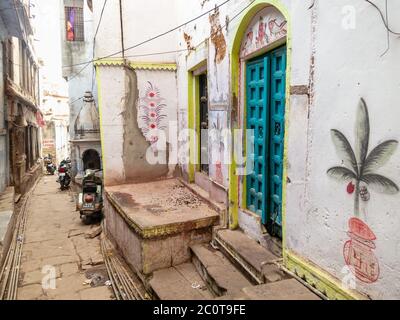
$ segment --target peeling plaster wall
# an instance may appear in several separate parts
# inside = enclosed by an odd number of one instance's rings
[[[146,141],[138,125],[137,116],[138,91],[137,84],[137,76],[135,71],[128,68],[118,67],[100,67],[100,78],[102,97],[102,119],[103,141],[103,156],[105,171],[105,185],[112,185],[150,180],[165,176],[168,172],[168,168],[166,165],[152,166],[146,161],[146,151],[150,148],[150,143]],[[106,84],[105,88],[102,84]]]
[[[172,70],[161,70],[164,63],[172,64],[176,62],[176,53],[150,55],[146,54],[174,50],[177,43],[177,37],[174,32],[165,36],[125,52],[127,63],[149,63],[155,66],[148,69],[126,67],[125,71],[121,66],[98,66],[100,71],[103,142],[103,154],[106,185],[112,185],[133,182],[138,182],[170,177],[175,173],[176,163],[169,163],[174,141],[170,141],[169,134],[169,121],[176,122],[178,118],[177,97],[177,85],[176,72]],[[124,32],[124,42],[126,48],[146,40],[178,24],[175,12],[174,2],[158,0],[159,1],[122,1],[122,16]],[[109,0],[104,10],[103,21],[99,28],[96,40],[96,56],[103,57],[121,50],[120,7],[119,0]],[[155,95],[156,102],[161,104],[162,111],[157,117],[144,120],[146,116],[152,117],[152,113],[144,114],[143,104],[150,108],[150,98],[146,99],[146,93],[149,88],[150,84],[156,92],[160,93],[160,101]],[[159,126],[156,118],[162,119],[160,125],[166,134],[167,140],[164,145],[156,145],[154,139],[157,135],[147,131],[155,125]],[[94,7],[94,24],[96,25],[100,18],[103,3]],[[164,162],[153,165],[147,161],[149,155],[153,160],[158,159]],[[122,56],[120,51],[108,59],[121,60]],[[157,23],[166,12],[168,12],[168,19],[163,19],[161,23]],[[110,23],[104,23],[105,15]]]

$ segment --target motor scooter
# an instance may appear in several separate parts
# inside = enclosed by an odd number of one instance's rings
[[[53,162],[52,159],[51,155],[50,154],[44,158],[44,165],[45,163],[47,173],[51,175],[54,175],[56,170],[56,167]]]
[[[70,172],[71,166],[71,162],[68,158],[62,161],[61,160],[58,170],[58,177],[59,177],[57,181],[58,181],[60,185],[60,189],[63,190],[69,188],[69,186],[71,182],[71,177]]]
[[[80,213],[80,218],[84,224],[90,224],[92,221],[101,219],[102,215],[103,203],[103,182],[101,178],[95,174],[102,170],[93,170],[89,169],[85,171],[85,175],[82,181],[82,192],[78,194],[77,209]]]

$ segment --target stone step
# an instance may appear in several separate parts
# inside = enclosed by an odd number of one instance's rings
[[[278,268],[275,263],[280,258],[239,230],[232,230],[224,229],[215,231],[215,242],[224,254],[245,274],[256,284],[262,284],[268,282],[276,282],[290,277]]]
[[[321,300],[321,298],[306,287],[298,281],[294,279],[287,279],[276,282],[270,283],[250,287],[247,287],[242,290],[249,299],[254,300]]]
[[[210,245],[206,245],[194,245],[190,247],[193,254],[192,257],[192,261],[200,275],[210,290],[212,292],[218,297],[226,295],[234,295],[240,292],[242,288],[250,286],[251,282],[238,270],[232,264],[222,253],[214,249]]]
[[[214,297],[210,291],[208,290],[206,285],[191,263],[186,263],[173,267],[159,270],[154,272],[152,278],[149,283],[156,296],[161,300],[208,300]]]

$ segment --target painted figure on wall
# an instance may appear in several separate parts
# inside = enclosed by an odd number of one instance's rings
[[[260,20],[258,26],[258,30],[256,40],[256,47],[259,48],[265,45],[266,39],[266,23],[263,22],[263,18],[264,17],[260,16]]]
[[[331,130],[332,138],[338,154],[342,159],[345,166],[338,166],[330,168],[327,172],[329,176],[347,182],[346,190],[348,194],[354,195],[354,217],[350,219],[349,224],[350,231],[348,233],[351,239],[344,244],[344,257],[347,265],[353,268],[356,276],[359,280],[367,283],[371,283],[377,281],[379,274],[379,266],[378,261],[373,252],[375,248],[374,240],[377,239],[375,235],[365,222],[360,219],[360,199],[366,202],[370,200],[371,196],[368,188],[375,191],[388,194],[395,194],[399,192],[399,188],[395,182],[375,171],[387,163],[387,162],[394,153],[398,145],[398,141],[394,140],[388,140],[381,143],[369,152],[370,128],[369,114],[366,102],[362,98],[358,106],[356,121],[356,139],[355,150],[351,147],[350,143],[343,133],[335,129]]]
[[[147,86],[145,90],[144,95],[140,99],[140,117],[143,122],[143,125],[141,129],[148,142],[150,142],[152,147],[154,151],[157,151],[157,144],[159,137],[158,130],[165,130],[167,127],[165,123],[165,119],[167,118],[165,111],[166,106],[165,101],[161,96],[160,90],[154,85],[150,82],[147,82]]]
[[[247,29],[246,33],[246,39],[241,48],[241,58],[251,54],[259,49],[264,47],[275,41],[279,40],[287,36],[287,22],[281,13],[277,10],[273,8],[268,7],[258,14],[252,21]]]
[[[287,22],[288,21],[282,21],[278,23],[276,18],[272,19],[270,19],[268,23],[269,33],[272,38],[279,38],[283,36],[286,36],[287,32],[286,28]]]

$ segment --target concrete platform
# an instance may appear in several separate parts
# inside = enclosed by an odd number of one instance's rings
[[[144,238],[149,238],[179,233],[179,232],[207,227],[214,225],[218,220],[218,213],[211,209],[203,200],[198,197],[177,180],[173,179],[154,182],[114,186],[105,188],[107,198],[124,218],[131,227]]]
[[[190,255],[189,246],[194,244],[207,242],[211,241],[211,226],[218,224],[219,214],[176,179],[169,179],[149,183],[131,184],[114,186],[105,188],[105,206],[106,228],[107,234],[113,241],[122,253],[124,257],[137,273],[148,275],[157,270],[178,265],[190,261]]]

